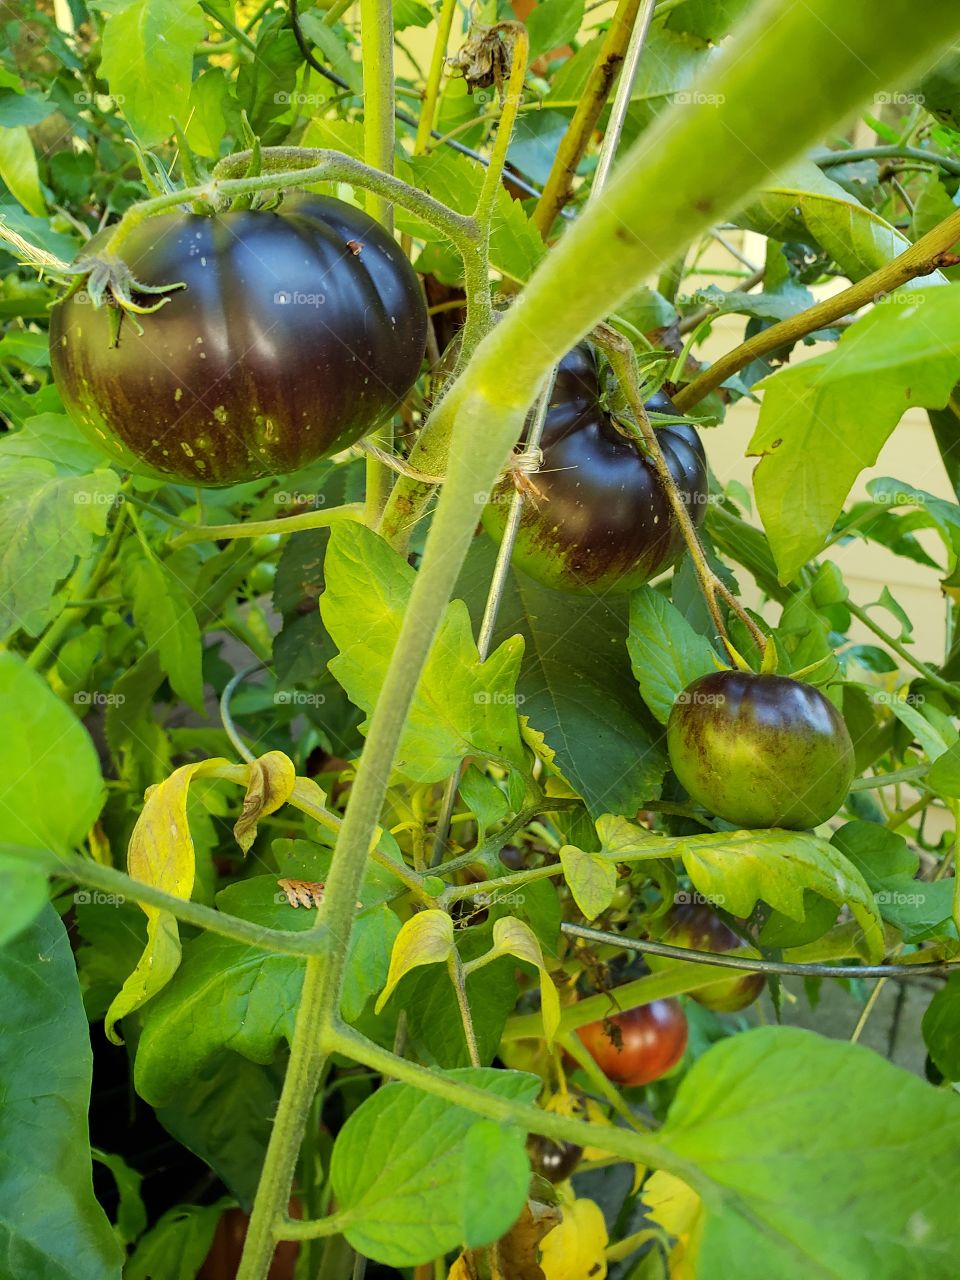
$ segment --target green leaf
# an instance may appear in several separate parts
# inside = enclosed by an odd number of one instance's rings
[[[877,907],[862,874],[831,843],[809,833],[774,830],[759,831],[735,831],[683,837],[669,843],[676,844],[686,870],[698,891],[734,916],[748,917],[759,899],[797,921],[805,919],[804,892],[810,890],[835,903],[848,906],[863,931],[858,941],[865,957],[876,964],[884,954],[884,941]]]
[[[810,162],[805,160],[793,166],[736,216],[737,224],[778,240],[799,240],[818,245],[836,261],[843,273],[855,281],[882,267],[909,247],[910,241],[875,212],[867,208]],[[931,278],[943,283],[944,276],[936,271]]]
[[[476,819],[478,828],[477,843],[481,844],[485,841],[488,828],[505,817],[509,811],[509,802],[507,797],[497,784],[472,763],[464,772],[460,782],[460,796]]]
[[[584,0],[540,0],[525,20],[530,43],[529,53],[531,61],[552,50],[570,43],[577,35],[584,18]]]
[[[660,593],[649,587],[643,587],[632,595],[630,606],[630,632],[627,642],[632,667],[646,705],[661,724],[665,725],[678,695],[700,676],[718,670],[718,661],[714,649],[705,637],[696,633],[680,612]]]
[[[46,206],[41,186],[35,151],[27,128],[22,125],[10,128],[0,128],[0,178],[11,194],[30,213],[39,217],[46,217]]]
[[[171,115],[177,117],[181,124],[187,120],[195,46],[204,37],[205,23],[197,0],[130,0],[126,3],[111,3],[103,34],[100,73],[107,82],[111,93],[141,145],[151,147],[169,137],[172,131]]]
[[[225,1197],[211,1205],[185,1205],[168,1210],[142,1239],[124,1269],[124,1280],[194,1280],[210,1250],[221,1215],[234,1203]]]
[[[467,755],[479,755],[527,768],[520,740],[514,689],[523,647],[520,639],[512,636],[481,663],[470,628],[469,618],[462,602],[454,601],[447,607],[445,619],[427,662],[402,737],[396,768],[416,782],[437,782],[449,776]],[[360,524],[343,522],[332,530],[325,565],[326,588],[320,606],[324,624],[341,653],[328,664],[352,701],[369,714],[375,704],[394,648],[415,577],[414,570],[378,536]]]
[[[121,1156],[93,1149],[91,1153],[94,1160],[108,1168],[112,1175],[117,1188],[118,1200],[117,1216],[114,1231],[121,1245],[128,1246],[144,1232],[147,1226],[147,1215],[141,1194],[143,1175],[129,1165]]]
[[[77,559],[93,555],[94,538],[104,535],[110,510],[118,495],[120,481],[115,472],[105,470],[82,476],[59,476],[55,464],[25,457],[5,459],[0,471],[0,636],[18,628],[36,636],[59,608],[53,598],[57,586],[74,567]]]
[[[954,1187],[960,1174],[960,1114],[954,1097],[893,1066],[868,1049],[794,1028],[767,1027],[736,1035],[717,1044],[697,1062],[682,1081],[659,1137],[678,1158],[696,1167],[689,1180],[703,1194],[704,1223],[688,1263],[699,1277],[737,1276],[737,1280],[834,1280],[954,1280],[959,1239]]]
[[[395,30],[400,31],[412,27],[427,27],[433,22],[434,16],[428,5],[422,3],[418,0],[394,0],[393,8],[394,24]]]
[[[4,801],[0,809],[0,887],[4,908],[0,922],[0,943],[14,937],[30,924],[48,899],[47,874],[20,859],[2,857],[4,844],[67,853],[84,841],[102,806],[104,792],[98,756],[87,732],[47,684],[18,655],[0,652],[0,773],[4,780]]]
[[[210,1061],[190,1079],[189,1087],[178,1091],[164,1106],[157,1109],[157,1119],[176,1140],[210,1166],[245,1210],[249,1211],[255,1194],[279,1097],[279,1082],[276,1071],[254,1063],[236,1053],[227,1051]]]
[[[325,22],[323,15],[314,10],[308,10],[302,14],[301,23],[310,40],[322,51],[324,61],[341,77],[356,94],[363,94],[363,80],[361,64],[351,56],[346,39],[346,30],[342,26],[332,27]]]
[[[666,24],[669,28],[684,31],[714,42],[727,35],[755,0],[684,0],[679,6],[668,13]]]
[[[416,967],[433,964],[444,964],[454,951],[454,934],[452,917],[445,911],[434,908],[416,913],[402,925],[393,945],[387,981],[376,1002],[375,1013],[380,1012],[400,979]]]
[[[923,1016],[922,1027],[924,1041],[931,1057],[946,1079],[952,1081],[960,1079],[960,973],[951,973],[946,983],[934,996]]]
[[[290,1040],[303,979],[304,959],[266,951],[207,933],[184,944],[182,962],[172,982],[143,1010],[143,1031],[137,1049],[135,1080],[138,1093],[155,1108],[172,1105],[183,1086],[204,1072],[227,1048],[263,1066],[272,1062],[282,1043]],[[368,908],[359,913],[351,938],[347,963],[348,975],[340,1012],[350,1021],[386,980],[392,942],[399,927],[396,917],[386,906]],[[314,911],[291,907],[272,876],[258,876],[227,887],[217,895],[217,907],[266,927],[302,931],[315,925]]]
[[[151,556],[137,554],[127,557],[124,568],[125,585],[132,599],[134,617],[151,647],[156,648],[163,669],[176,693],[198,711],[203,707],[202,648],[200,628],[195,615],[179,582],[161,563]]]
[[[20,430],[0,436],[0,461],[5,467],[7,458],[23,457],[54,463],[58,474],[86,475],[108,465],[108,457],[82,435],[68,416],[56,413],[42,413],[27,419]]]
[[[960,745],[954,744],[937,758],[924,780],[924,784],[932,789],[939,795],[952,798],[960,798]]]
[[[561,847],[560,856],[565,880],[579,908],[586,919],[591,920],[609,907],[615,893],[617,878],[616,864],[608,858],[593,853],[585,852],[571,845]]]
[[[119,1280],[123,1254],[105,1215],[94,1196],[87,1119],[92,1075],[92,1052],[70,945],[63,924],[49,905],[28,929],[0,952],[0,1022],[7,1031],[0,1039],[0,1094],[3,1098],[2,1127],[4,1158],[0,1174],[0,1248],[6,1272],[18,1280]]]
[[[517,690],[531,727],[543,735],[557,768],[584,799],[593,817],[609,812],[634,814],[647,801],[658,798],[667,762],[660,731],[646,709],[629,666],[625,643],[627,635],[626,602],[621,598],[586,599],[552,591],[517,573],[508,576],[495,633],[497,642],[517,634],[524,636],[525,646]],[[457,591],[466,599],[477,626],[481,617],[497,551],[490,539],[479,538],[472,546]]]
[[[342,1128],[334,1147],[330,1177],[345,1236],[355,1249],[371,1259],[396,1267],[415,1265],[440,1256],[467,1242],[476,1247],[493,1241],[506,1232],[519,1215],[526,1200],[530,1167],[522,1156],[525,1134],[515,1126],[497,1125],[406,1084],[387,1084],[357,1109]],[[542,1087],[539,1078],[525,1073],[483,1068],[448,1072],[449,1078],[513,1100],[531,1102]],[[499,1184],[495,1195],[491,1193],[491,1178]]]
[[[429,1065],[444,1068],[467,1067],[470,1061],[456,995],[446,969],[428,967],[415,972],[404,983],[402,1004],[407,1016],[409,1055]],[[465,983],[481,1065],[489,1065],[497,1053],[506,1019],[513,1010],[517,999],[516,964],[512,958],[504,957],[466,975]],[[465,957],[472,945],[479,952],[484,949],[479,930],[464,931],[460,948]]]
[[[230,98],[230,83],[222,67],[209,67],[194,80],[191,87],[185,126],[186,141],[196,154],[214,160],[220,157],[220,146],[227,128],[225,108]]]
[[[765,392],[749,452],[762,458],[755,473],[757,503],[783,582],[790,581],[809,558],[820,550],[858,473],[875,462],[881,449],[908,406],[944,406],[960,372],[960,285],[948,285],[916,291],[909,297],[890,298],[852,326],[834,350],[777,373],[760,384]]]

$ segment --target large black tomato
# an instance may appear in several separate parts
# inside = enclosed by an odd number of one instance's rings
[[[855,772],[853,745],[843,719],[827,698],[813,687],[785,677],[722,670],[697,679],[677,698],[668,720],[667,741],[672,770],[691,797],[710,812],[744,828],[782,827],[808,830],[824,822],[838,810],[847,794]]]
[[[559,365],[541,443],[543,461],[524,506],[512,562],[543,584],[564,591],[586,593],[637,588],[671,565],[684,549],[683,537],[652,465],[616,428],[601,402],[596,352],[584,342],[569,352]],[[703,447],[693,426],[682,424],[660,428],[657,434],[672,475],[679,488],[695,525],[704,520],[708,488]],[[499,484],[483,514],[484,528],[498,541],[502,535],[514,486],[509,478]],[[657,413],[677,413],[670,399],[659,392],[646,406]]]
[[[277,212],[237,211],[209,217],[180,213],[153,217],[137,227],[123,245],[123,259],[141,284],[185,283],[157,312],[139,317],[144,333],[124,317],[118,345],[112,347],[109,309],[90,306],[81,291],[52,308],[50,329],[53,372],[65,405],[81,427],[124,468],[192,484],[218,486],[284,473],[347,447],[390,415],[416,379],[425,350],[426,312],[416,275],[395,241],[367,214],[336,199],[311,195],[289,198]],[[92,256],[108,233],[99,233],[83,251]]]

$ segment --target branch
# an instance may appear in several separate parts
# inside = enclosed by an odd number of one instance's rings
[[[220,525],[187,527],[170,542],[174,548],[189,544],[204,541],[249,538],[255,538],[268,534],[284,534],[327,527],[342,520],[347,521],[362,522],[364,517],[363,504],[355,503],[269,520],[251,521]],[[184,525],[183,521],[169,516],[171,524]]]
[[[809,158],[819,167],[825,168],[868,160],[879,160],[902,159],[928,163],[939,167],[952,176],[960,176],[960,161],[922,148],[897,145],[843,149],[814,152]]]
[[[759,357],[781,347],[791,345],[806,336],[879,299],[914,278],[930,274],[941,267],[955,265],[960,259],[949,252],[960,236],[960,211],[956,211],[889,263],[840,293],[764,330],[723,356],[707,370],[672,397],[678,408],[686,412],[734,374]]]
[[[586,151],[623,60],[642,0],[620,0],[575,111],[559,144],[549,176],[530,220],[545,240],[557,217],[570,199],[571,187],[581,160]]]

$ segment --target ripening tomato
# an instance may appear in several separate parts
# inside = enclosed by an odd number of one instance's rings
[[[720,953],[736,950],[744,945],[743,941],[708,905],[701,903],[679,903],[670,908],[662,922],[662,932],[657,935],[660,941],[673,945],[700,951]],[[764,976],[759,973],[726,971],[731,975],[724,981],[689,993],[692,999],[714,1012],[739,1012],[755,1001],[764,988]],[[674,962],[649,956],[648,963],[654,970],[662,965]],[[724,972],[718,969],[716,973],[719,979]]]
[[[657,1000],[579,1028],[577,1034],[589,1053],[608,1079],[622,1085],[634,1086],[647,1084],[663,1076],[680,1061],[686,1048],[688,1033],[686,1017],[678,1001],[672,998]],[[611,1035],[608,1026],[619,1030],[619,1047]]]
[[[416,380],[425,349],[426,313],[417,276],[396,242],[363,211],[333,198],[301,194],[287,199],[277,211],[231,211],[214,216],[174,213],[151,218],[135,228],[122,246],[124,262],[140,283],[156,286],[184,282],[157,311],[137,317],[143,332],[125,315],[113,346],[109,307],[93,307],[82,290],[64,298],[50,311],[51,362],[62,399],[79,426],[118,463],[130,470],[202,486],[220,486],[288,472],[347,447],[391,414]],[[107,229],[90,240],[81,257],[91,259],[111,233]]]

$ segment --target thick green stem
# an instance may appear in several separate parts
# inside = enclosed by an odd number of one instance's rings
[[[720,358],[707,370],[672,397],[678,408],[685,412],[752,361],[781,347],[790,346],[804,337],[879,299],[913,278],[930,274],[945,265],[951,265],[949,251],[960,236],[960,211],[951,215],[890,262],[852,286],[800,313],[767,328]]]
[[[216,526],[188,526],[170,543],[174,548],[197,542],[259,537],[266,534],[285,534],[328,527],[342,520],[360,522],[364,520],[364,507],[357,503],[269,520],[250,521]],[[184,525],[183,521],[177,521],[177,525]]]
[[[237,196],[279,189],[294,189],[324,181],[340,181],[378,194],[383,198],[408,210],[445,234],[461,252],[471,250],[477,242],[478,231],[472,218],[458,213],[398,179],[371,168],[360,161],[331,150],[289,147],[267,147],[261,151],[262,173],[245,177],[253,154],[249,149],[226,157],[216,165],[212,179],[204,185],[164,194],[131,206],[122,217],[105,247],[105,253],[119,254],[124,242],[136,227],[150,217],[194,201],[208,205],[212,212]]]
[[[821,168],[854,163],[869,160],[877,161],[902,159],[925,163],[939,167],[953,176],[960,176],[960,161],[949,156],[938,154],[922,148],[895,144],[895,145],[860,148],[839,149],[827,151],[815,151],[809,158]]]
[[[472,1066],[477,1067],[481,1066],[479,1050],[466,991],[464,965],[455,947],[448,958],[448,970],[456,995],[469,1058]]]
[[[620,0],[575,111],[557,149],[548,179],[532,216],[533,224],[545,240],[568,200],[577,169],[586,151],[623,60],[642,0]]]
[[[394,81],[392,0],[360,0],[361,28],[361,44],[364,92],[363,101],[364,161],[371,168],[392,176],[394,169],[395,128],[395,85]],[[365,461],[366,491],[366,522],[374,528],[388,498],[392,483],[392,475],[388,467],[374,454],[368,454]],[[392,202],[372,189],[367,198],[367,210],[392,235],[394,219]],[[391,422],[380,427],[373,437],[374,442],[389,454],[393,448],[393,428]]]

